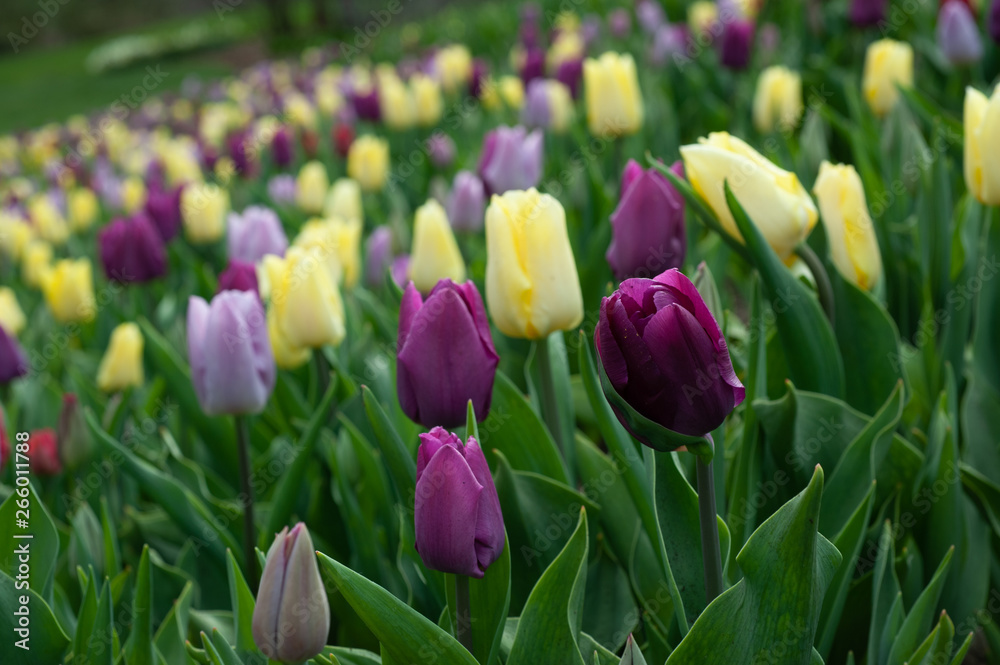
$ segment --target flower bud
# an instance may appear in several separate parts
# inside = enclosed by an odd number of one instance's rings
[[[885,18],[886,0],[852,0],[850,7],[850,19],[853,24],[860,27],[877,25]]]
[[[217,242],[225,233],[226,216],[230,209],[229,193],[217,185],[206,183],[192,183],[184,187],[181,194],[181,214],[186,237],[193,244],[207,244]]]
[[[346,334],[344,308],[338,286],[324,263],[320,250],[316,248],[290,247],[283,259],[269,255],[263,259],[264,274],[269,285],[270,306],[285,341],[290,349],[317,348],[326,344],[338,346]]]
[[[773,66],[764,70],[759,76],[753,103],[753,119],[756,129],[762,133],[791,129],[796,125],[803,111],[801,75],[782,66]]]
[[[254,641],[260,651],[270,659],[286,663],[301,663],[321,653],[325,647],[330,625],[329,603],[316,560],[316,554],[308,529],[301,521],[290,530],[286,526],[276,537],[268,552],[261,578],[252,620],[252,633]]]
[[[143,337],[139,328],[135,323],[127,322],[119,325],[113,330],[108,347],[98,367],[97,384],[102,391],[110,393],[121,391],[127,388],[141,386],[144,382],[143,359]]]
[[[245,291],[258,294],[258,281],[255,264],[231,259],[226,269],[218,276],[217,294],[227,290]]]
[[[869,45],[866,54],[864,66],[862,87],[864,96],[872,111],[878,116],[885,116],[898,101],[899,93],[896,86],[910,87],[913,83],[913,50],[909,44],[889,39],[882,39]]]
[[[55,263],[53,267],[45,272],[42,277],[42,287],[45,299],[56,320],[61,323],[86,322],[93,320],[96,312],[96,302],[93,289],[93,279],[91,263],[87,258],[73,259],[63,259]]]
[[[146,201],[145,208],[146,213],[155,225],[163,241],[168,242],[177,235],[181,224],[181,201],[182,187],[179,186],[171,190],[165,190],[155,187],[150,187]]]
[[[448,218],[453,228],[457,231],[475,232],[482,229],[484,221],[485,203],[485,194],[483,182],[472,172],[463,170],[456,174],[447,207]]]
[[[464,283],[466,276],[465,264],[443,207],[436,200],[430,200],[417,209],[414,223],[413,242],[409,267],[409,278],[421,292],[428,293],[442,278]]]
[[[10,336],[17,336],[26,324],[26,318],[19,304],[14,291],[9,287],[4,286],[0,288],[0,325]]]
[[[62,472],[62,463],[60,459],[56,434],[52,428],[43,428],[29,432],[28,447],[28,455],[30,459],[30,468],[31,472],[40,476],[49,476],[56,475]]]
[[[1000,154],[992,148],[1000,144],[1000,85],[989,98],[977,89],[970,87],[966,89],[963,118],[964,126],[964,172],[967,189],[975,196],[978,201],[986,205],[1000,205]]]
[[[318,214],[322,211],[329,184],[326,169],[320,161],[311,161],[301,167],[296,182],[296,203],[299,209],[308,214]]]
[[[121,283],[144,283],[162,276],[167,272],[167,261],[166,250],[161,235],[153,223],[145,213],[140,212],[130,218],[117,218],[101,230],[98,236],[100,255],[105,274],[109,280]]]
[[[369,135],[364,135],[357,138],[351,145],[347,159],[347,172],[350,178],[356,180],[364,191],[375,192],[382,190],[388,180],[389,170],[389,146],[385,140]]]
[[[479,443],[471,436],[464,446],[456,435],[436,426],[428,433],[420,435],[421,443],[418,451],[415,499],[415,547],[425,565],[432,570],[481,578],[489,566],[500,557],[506,544],[503,517],[493,479]]]
[[[23,350],[15,337],[0,326],[0,384],[7,384],[15,379],[26,375],[30,368]]]
[[[957,65],[967,65],[980,61],[983,56],[983,46],[976,20],[968,6],[960,0],[948,0],[940,7],[936,32],[938,46],[950,62]]]
[[[231,211],[228,216],[228,253],[231,261],[255,263],[268,254],[283,256],[288,246],[288,241],[278,216],[266,206],[248,206],[241,215]]]
[[[483,148],[478,167],[478,171],[489,192],[500,194],[510,190],[527,189],[537,185],[542,176],[543,152],[543,133],[538,130],[528,133],[523,126],[512,127],[501,126],[488,132],[484,139]]]
[[[878,242],[868,209],[861,180],[853,166],[841,164],[835,165],[825,161],[821,165],[813,190],[816,195],[833,262],[844,278],[863,289],[870,290],[881,279],[883,270]]]
[[[365,283],[369,286],[375,288],[379,287],[384,283],[385,275],[392,263],[392,232],[388,225],[383,225],[374,229],[365,242]]]
[[[601,137],[610,137],[634,134],[642,127],[644,112],[643,103],[634,60],[630,54],[619,55],[613,52],[606,52],[599,59],[587,58],[584,63],[584,88],[588,125],[591,134]]]

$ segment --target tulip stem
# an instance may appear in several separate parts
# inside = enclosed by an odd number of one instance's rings
[[[710,603],[724,591],[723,572],[717,518],[717,513],[712,462],[705,463],[699,455],[697,459],[697,477],[699,504],[699,513],[706,594],[706,602]]]
[[[806,264],[815,279],[820,303],[829,321],[833,322],[835,313],[832,287],[828,273],[817,255],[807,244],[803,243],[796,248],[796,253]]]
[[[562,453],[571,487],[575,487],[575,463],[571,441],[568,441],[566,435],[563,431],[559,408],[559,401],[556,389],[552,357],[553,350],[550,336],[539,340],[536,349],[536,358],[538,363],[541,386],[541,404],[543,418],[557,446]],[[562,333],[558,331],[552,335],[561,335]]]
[[[469,577],[462,574],[455,574],[456,594],[456,619],[455,634],[459,642],[472,654],[473,644],[471,628],[471,606]]]
[[[248,584],[252,591],[256,592],[257,582],[257,559],[254,547],[256,540],[254,531],[253,500],[253,494],[250,479],[249,425],[246,416],[236,414],[235,419],[241,488],[241,492],[244,498],[244,537],[245,571]]]

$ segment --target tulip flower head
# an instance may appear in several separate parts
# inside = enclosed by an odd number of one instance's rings
[[[652,279],[629,279],[622,282],[618,290],[602,300],[599,322],[594,336],[601,362],[614,390],[635,411],[665,428],[688,436],[704,436],[717,428],[731,411],[743,401],[746,391],[734,372],[725,340],[714,317],[692,282],[675,268]],[[615,406],[619,418],[628,429],[627,421]]]
[[[585,60],[583,69],[584,85],[584,97],[586,103],[588,126],[592,135],[602,137],[612,137],[635,134],[643,125],[644,109],[635,63],[631,55],[606,52],[597,59],[589,58]]]
[[[0,326],[0,384],[6,384],[17,378],[24,376],[28,373],[30,367],[23,350],[15,337]]]
[[[463,170],[456,173],[451,192],[448,199],[447,210],[447,216],[453,228],[457,231],[475,232],[481,230],[484,222],[485,204],[485,189],[482,181],[472,172]]]
[[[488,132],[484,139],[483,147],[477,171],[490,192],[500,194],[510,190],[531,188],[538,184],[542,174],[543,154],[543,134],[539,129],[529,133],[523,126],[509,127],[501,126]]]
[[[229,290],[245,291],[257,294],[259,289],[258,280],[255,264],[237,260],[230,260],[229,264],[225,270],[219,275],[217,289],[217,293]]]
[[[275,385],[276,375],[275,363],[268,334],[263,306],[257,294],[243,291],[224,291],[213,298],[210,304],[200,297],[192,296],[189,301],[187,316],[188,352],[194,388],[203,411],[209,415],[258,413],[263,409]]]
[[[782,66],[773,66],[764,70],[759,76],[753,103],[753,120],[756,128],[761,134],[778,130],[790,130],[794,128],[802,114],[804,107],[802,99],[802,86],[800,74]]]
[[[967,65],[980,61],[983,56],[983,45],[976,19],[968,5],[960,0],[948,0],[940,7],[936,32],[938,46],[950,62],[956,65]]]
[[[337,282],[326,266],[321,251],[317,248],[291,247],[285,257],[265,256],[262,273],[266,278],[270,302],[270,310],[275,318],[275,324],[281,333],[280,338],[290,349],[317,348],[327,344],[335,346],[342,342],[346,334],[344,308]]]
[[[88,258],[64,259],[57,262],[41,276],[42,288],[45,299],[55,319],[61,323],[88,322],[94,319],[96,312],[96,300],[94,295],[92,267]]]
[[[470,436],[464,446],[460,438],[441,427],[436,427],[428,433],[420,435],[421,444],[418,450],[415,502],[415,547],[425,565],[432,570],[481,578],[490,565],[499,558],[505,545],[504,523],[496,488],[484,455],[478,441]]]
[[[4,286],[0,288],[0,325],[9,335],[14,336],[18,335],[26,324],[26,318],[19,304],[14,291],[9,287]]]
[[[982,204],[995,206],[1000,205],[1000,152],[996,149],[1000,144],[1000,86],[996,87],[990,97],[971,87],[966,88],[963,117],[964,125],[964,174],[967,188]]]
[[[496,369],[499,359],[494,346],[485,309],[480,295],[473,282],[457,284],[449,279],[441,279],[424,300],[412,282],[407,286],[401,303],[397,347],[397,389],[401,407],[410,419],[427,426],[441,424],[447,427],[456,427],[465,422],[468,401],[472,400],[477,419],[484,420],[489,412]]]
[[[312,161],[307,163],[301,168],[296,181],[296,203],[300,210],[308,214],[317,214],[322,211],[329,184],[327,173],[323,164],[318,161]]]
[[[386,184],[389,174],[389,146],[385,140],[369,135],[364,135],[359,137],[352,143],[347,156],[347,172],[350,177],[358,182],[364,191],[373,192],[380,191]]]
[[[103,391],[109,393],[117,392],[127,388],[141,386],[144,382],[143,359],[144,339],[137,324],[130,322],[121,324],[113,330],[108,347],[99,365],[96,385]]]
[[[849,14],[851,22],[855,25],[861,27],[878,25],[885,17],[886,0],[852,0]]]
[[[391,229],[386,225],[382,225],[373,230],[365,242],[365,282],[368,286],[377,288],[383,284],[385,276],[392,262],[392,249],[393,239]]]
[[[268,254],[283,256],[288,246],[288,241],[277,214],[265,206],[248,206],[241,215],[231,211],[228,216],[228,252],[230,260],[255,263]]]
[[[149,217],[141,211],[128,219],[117,218],[101,230],[98,237],[101,261],[107,278],[120,283],[144,283],[162,276],[167,272],[166,250],[161,234]]]
[[[268,551],[253,612],[251,632],[255,643],[262,653],[270,659],[286,663],[304,662],[322,652],[325,646],[330,626],[329,603],[316,560],[316,553],[308,529],[301,521],[290,530],[286,527],[278,534]]]
[[[171,190],[165,190],[155,187],[150,187],[145,204],[145,211],[156,227],[163,241],[167,242],[176,236],[179,231],[182,219],[181,214],[181,203],[182,187],[179,186]]]
[[[193,244],[211,244],[221,239],[225,232],[227,214],[230,209],[229,192],[217,185],[206,183],[193,183],[184,187],[181,194],[181,214],[186,237]]]
[[[62,470],[62,463],[60,459],[56,431],[48,427],[30,432],[28,441],[29,445],[28,455],[30,459],[30,471],[40,476],[50,476],[59,474]]]
[[[433,289],[440,279],[450,279],[459,282],[465,281],[466,273],[465,264],[444,209],[436,200],[430,200],[416,211],[414,224],[413,243],[409,268],[409,277],[419,290],[426,293]]]
[[[836,165],[823,161],[813,190],[817,198],[833,261],[839,272],[848,280],[861,288],[870,290],[881,279],[883,270],[878,242],[866,202],[861,180],[853,166],[841,164]]]
[[[908,43],[885,39],[871,43],[867,50],[864,65],[862,86],[864,97],[874,113],[880,117],[886,115],[898,101],[899,93],[896,85],[910,87],[913,83],[913,49]]]
[[[1000,45],[1000,0],[994,0],[990,9],[988,19],[988,33],[993,41],[993,42]]]

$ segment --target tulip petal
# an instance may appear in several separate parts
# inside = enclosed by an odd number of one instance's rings
[[[273,658],[277,656],[277,633],[282,594],[287,566],[287,555],[285,545],[288,534],[288,527],[284,527],[277,535],[268,551],[258,590],[252,621],[252,631],[256,645],[267,656]]]
[[[292,663],[304,661],[318,654],[325,645],[330,623],[329,604],[319,572],[316,560],[316,553],[308,530],[300,522],[291,532],[286,542],[286,553],[287,561],[281,596],[281,603],[275,632],[280,641],[278,650],[281,661]],[[289,552],[287,545],[291,545]]]
[[[211,309],[208,330],[203,347],[206,355],[208,404],[203,406],[209,415],[259,412],[263,408],[273,388],[276,376],[273,354],[267,334],[266,318],[256,294],[239,291],[226,291],[216,296]]]
[[[455,434],[446,430],[442,427],[438,426],[432,429],[429,433],[421,433],[419,436],[421,443],[418,449],[417,462],[417,473],[416,478],[419,480],[426,466],[437,451],[443,446],[447,445],[457,449],[461,448],[461,439]]]
[[[633,325],[626,311],[625,305],[618,301],[608,312],[610,326],[616,344],[627,362],[628,382],[620,392],[639,412],[651,419],[658,420],[656,411],[667,385],[657,364],[654,360],[645,341]]]
[[[476,523],[476,535],[475,548],[479,567],[484,571],[499,558],[505,543],[505,532],[502,512],[496,488],[486,460],[480,445],[474,437],[470,437],[464,449],[465,459],[478,482],[483,486]]]
[[[616,296],[603,298],[601,307],[604,315],[602,323],[598,325],[595,336],[595,344],[602,363],[608,376],[616,390],[623,392],[628,382],[628,365],[607,320],[611,317],[610,310],[617,305],[621,306]]]
[[[464,300],[471,314],[484,349],[489,357],[500,360],[496,352],[489,325],[489,321],[481,295],[473,282],[469,281],[455,287]]]
[[[187,314],[187,332],[188,356],[191,369],[192,381],[202,409],[207,411],[206,406],[208,400],[207,385],[207,368],[204,346],[210,311],[209,305],[203,298],[196,296],[190,296]]]
[[[415,519],[415,546],[426,566],[435,570],[481,578],[485,575],[479,566],[475,545],[477,526],[475,521],[470,519],[470,506],[478,506],[483,487],[476,479],[459,450],[448,446],[440,449],[429,461],[416,488]]]

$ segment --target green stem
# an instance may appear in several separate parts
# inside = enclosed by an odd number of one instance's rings
[[[572,445],[563,429],[559,409],[559,402],[555,382],[552,359],[552,347],[549,336],[538,341],[536,356],[538,362],[541,385],[541,398],[542,416],[556,444],[562,453],[566,466],[571,488],[575,486],[575,466]],[[561,331],[557,331],[552,335],[561,335]],[[567,394],[566,399],[571,399]]]
[[[239,461],[239,468],[241,491],[244,497],[244,539],[245,569],[247,581],[252,591],[256,592],[257,584],[257,559],[254,547],[256,541],[255,534],[253,511],[253,494],[250,477],[249,423],[245,415],[236,415],[235,420]]]
[[[697,459],[697,477],[699,504],[699,516],[707,603],[711,603],[724,589],[722,563],[718,529],[714,479],[711,462],[705,463],[699,455]]]
[[[803,243],[796,248],[796,253],[806,264],[816,281],[820,303],[829,321],[833,323],[835,313],[833,292],[828,273],[817,255],[807,244]]]
[[[455,574],[456,592],[456,619],[455,634],[459,642],[472,654],[473,642],[471,628],[472,623],[469,578],[461,574]]]

